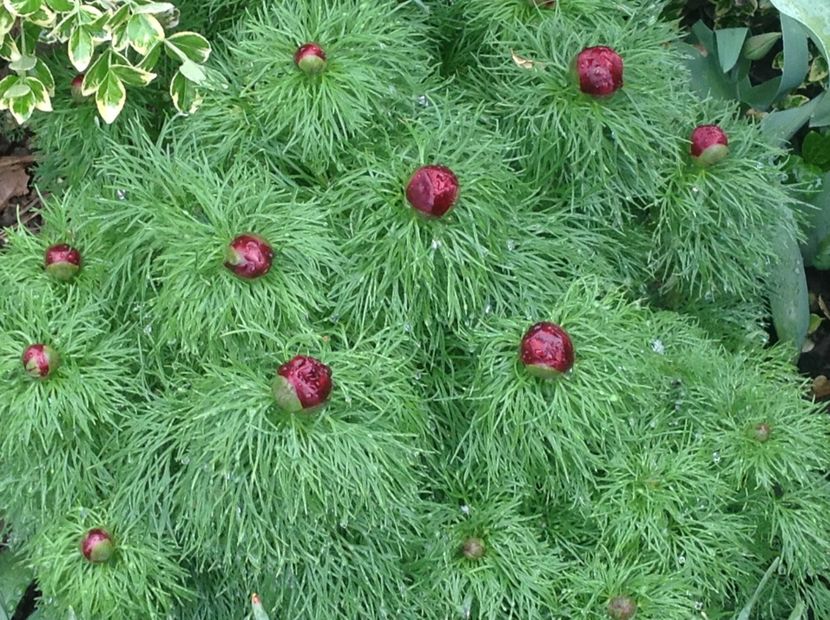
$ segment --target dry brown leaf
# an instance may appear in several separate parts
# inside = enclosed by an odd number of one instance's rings
[[[8,202],[11,198],[22,196],[28,194],[29,175],[24,166],[19,162],[15,165],[3,165],[3,159],[0,159],[0,209],[6,206]]]
[[[830,397],[830,381],[825,375],[820,375],[813,380],[812,391],[816,398],[821,399]]]
[[[818,301],[819,307],[826,318],[830,319],[830,310],[827,305],[825,301],[821,295],[818,295]]]
[[[534,69],[538,66],[542,66],[542,63],[520,56],[511,49],[512,59],[515,64],[521,68],[528,70]]]

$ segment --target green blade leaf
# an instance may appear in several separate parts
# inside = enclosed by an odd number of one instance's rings
[[[794,134],[810,120],[818,104],[818,98],[798,107],[779,111],[775,111],[767,115],[763,120],[761,124],[762,131],[774,140],[782,145],[791,139]]]
[[[70,36],[68,44],[68,52],[70,60],[77,71],[82,72],[86,70],[89,65],[93,55],[94,49],[94,43],[92,37],[84,27],[79,26],[75,28]]]
[[[786,211],[775,233],[774,240],[778,253],[778,260],[772,265],[768,281],[769,287],[768,293],[773,322],[780,342],[789,347],[794,359],[800,353],[809,325],[809,302],[806,278],[802,256],[795,234],[796,227],[792,213]]]
[[[822,245],[830,235],[830,171],[822,177],[823,189],[811,202],[817,209],[811,214],[807,237],[801,249],[806,265],[819,267],[819,262],[824,263],[824,258],[818,258],[825,253]]]
[[[809,71],[809,53],[807,33],[803,26],[797,21],[782,14],[781,19],[784,47],[784,64],[781,80],[776,99],[801,85]]]
[[[729,72],[738,61],[749,29],[745,28],[730,28],[717,30],[715,33],[717,45],[718,56],[723,73]]]
[[[771,0],[772,4],[783,14],[803,24],[811,33],[817,44],[830,62],[830,3],[816,0]]]
[[[113,71],[109,71],[97,91],[96,96],[96,102],[99,113],[103,120],[108,124],[112,124],[117,118],[123,109],[126,99],[126,91],[122,82]]]
[[[765,57],[771,50],[776,43],[781,39],[782,35],[780,32],[769,32],[749,37],[744,44],[742,52],[743,57],[750,60],[759,60]]]

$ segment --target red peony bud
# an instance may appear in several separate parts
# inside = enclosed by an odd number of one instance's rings
[[[82,88],[85,75],[82,73],[75,76],[71,82],[71,94],[74,101],[79,102],[84,100],[87,98],[83,95]]]
[[[325,68],[327,63],[327,57],[322,47],[315,43],[306,43],[299,48],[295,53],[294,58],[295,63],[301,71],[307,74],[314,74],[322,72]]]
[[[635,616],[637,609],[637,604],[633,599],[627,596],[616,596],[608,603],[608,616],[615,620],[631,620]]]
[[[242,279],[253,279],[263,276],[268,273],[272,265],[273,251],[269,244],[261,237],[251,234],[244,234],[235,238],[227,248],[224,266]]]
[[[22,363],[27,373],[34,378],[39,379],[45,379],[53,375],[60,364],[60,356],[56,351],[47,345],[41,344],[35,344],[26,348],[22,357]]]
[[[103,563],[110,559],[112,555],[114,546],[110,534],[102,529],[96,528],[88,531],[82,540],[80,547],[83,555],[90,563]]]
[[[709,166],[714,164],[726,157],[729,153],[728,142],[728,138],[725,132],[717,125],[703,125],[698,127],[692,132],[690,153],[694,161],[702,166]]]
[[[548,322],[541,322],[532,326],[523,337],[521,344],[521,360],[532,375],[547,379],[555,378],[571,369],[574,363],[574,349],[569,335],[558,325]]]
[[[486,551],[485,543],[479,538],[471,537],[464,542],[461,548],[461,553],[466,559],[477,560],[483,557]]]
[[[603,46],[585,48],[577,57],[576,64],[580,87],[582,92],[595,97],[606,97],[612,95],[623,86],[623,60],[613,49]]]
[[[459,182],[453,171],[446,167],[437,165],[428,165],[417,169],[411,178],[406,189],[406,195],[411,206],[423,214],[431,217],[440,218],[452,209],[457,201],[459,193]]]
[[[58,244],[50,247],[45,251],[44,260],[45,268],[48,274],[58,280],[67,281],[73,279],[80,269],[82,261],[80,252],[66,244]]]
[[[275,398],[280,408],[287,412],[312,411],[326,402],[332,389],[331,369],[317,359],[306,356],[298,355],[288,362],[280,366],[273,384],[273,390]]]

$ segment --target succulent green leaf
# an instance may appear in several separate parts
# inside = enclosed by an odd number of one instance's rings
[[[830,61],[830,3],[813,0],[771,0],[772,4],[783,14],[801,23],[808,29],[826,57]]]
[[[806,240],[802,247],[802,253],[806,265],[822,268],[828,263],[828,240],[830,240],[830,171],[822,177],[822,191],[811,200],[811,204],[817,209],[811,213]]]
[[[8,611],[9,619],[33,577],[31,571],[20,557],[8,551],[3,551],[0,555],[0,619],[4,609]]]
[[[784,62],[781,80],[776,97],[783,95],[801,85],[809,71],[809,53],[807,32],[802,24],[786,15],[782,15],[781,19],[784,47]]]

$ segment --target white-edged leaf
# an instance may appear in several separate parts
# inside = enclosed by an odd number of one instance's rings
[[[141,61],[135,66],[145,71],[152,71],[161,55],[162,48],[162,44],[157,44],[152,47]]]
[[[51,112],[52,110],[51,99],[46,86],[35,77],[27,77],[25,79],[26,83],[30,88],[35,99],[35,105],[36,109],[46,112]]]
[[[110,70],[98,89],[96,95],[96,104],[101,118],[108,124],[112,124],[117,118],[123,109],[126,99],[126,92],[122,81]]]
[[[107,77],[111,61],[111,52],[106,52],[100,55],[84,75],[81,91],[83,96],[89,96],[96,93]]]
[[[206,75],[204,68],[188,59],[185,59],[179,70],[182,75],[196,84],[200,84],[204,82]]]
[[[55,82],[50,69],[42,60],[38,60],[32,71],[35,77],[43,83],[50,95],[54,95]]]
[[[187,114],[191,114],[195,112],[201,104],[202,100],[193,82],[189,81],[182,73],[177,72],[170,84],[170,93],[174,106],[180,113]]]
[[[46,28],[50,28],[54,26],[56,22],[56,14],[44,6],[33,14],[26,17],[27,21],[39,26]]]
[[[30,91],[28,95],[11,99],[8,104],[10,112],[18,124],[21,125],[27,121],[31,116],[35,109],[35,98],[31,91]]]
[[[9,63],[9,68],[15,71],[25,72],[30,70],[34,68],[37,63],[36,57],[32,56],[21,56],[21,57]]]
[[[138,14],[161,14],[175,9],[175,7],[172,3],[164,2],[150,2],[146,4],[133,7],[133,13]]]
[[[104,13],[94,5],[88,4],[81,4],[77,15],[81,22],[85,24],[91,24],[100,18]]]
[[[164,39],[165,35],[164,30],[159,22],[153,15],[145,14],[135,14],[130,19],[127,25],[126,34],[130,46],[137,52],[143,56],[147,54],[153,46]]]
[[[129,4],[125,4],[109,16],[107,20],[108,27],[113,27],[123,25],[127,23],[131,15],[131,7]]]
[[[15,75],[9,75],[0,80],[0,99],[6,99],[6,91],[19,81],[19,76]]]
[[[15,18],[8,9],[4,6],[0,5],[0,38],[10,32],[15,22]]]
[[[46,0],[46,3],[52,10],[61,12],[66,11],[70,11],[74,9],[74,2],[71,0]]]
[[[172,35],[167,38],[166,44],[171,47],[175,48],[174,52],[178,51],[177,55],[181,60],[188,59],[198,64],[204,64],[209,58],[211,51],[211,46],[205,37],[193,32],[181,32]]]
[[[121,81],[130,86],[146,86],[155,79],[157,75],[133,66],[124,64],[112,64],[109,69],[116,74]]]
[[[0,46],[0,57],[11,62],[21,57],[21,54],[13,37],[4,37]]]
[[[13,14],[20,16],[28,16],[38,11],[41,7],[43,3],[43,0],[5,0],[5,5]]]
[[[94,48],[94,43],[92,38],[88,31],[83,27],[80,26],[75,28],[70,36],[68,44],[68,52],[70,60],[77,71],[83,72],[87,69],[93,56]]]
[[[8,87],[7,88],[3,96],[7,99],[12,99],[24,97],[29,95],[32,89],[26,84],[24,79],[20,78],[13,84]]]

